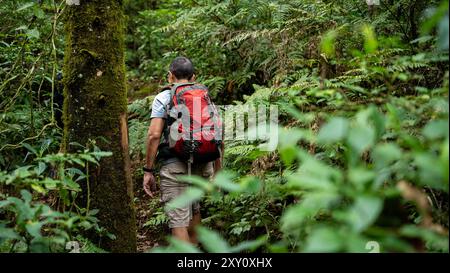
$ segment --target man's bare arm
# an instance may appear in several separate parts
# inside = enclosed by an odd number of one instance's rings
[[[164,121],[165,122],[163,118],[153,118],[149,127],[147,139],[146,158],[146,167],[149,168],[153,168],[154,166],[155,160],[157,153],[158,148],[164,125]]]

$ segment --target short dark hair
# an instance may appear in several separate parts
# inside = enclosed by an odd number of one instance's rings
[[[172,74],[179,80],[184,79],[190,80],[194,74],[194,68],[193,64],[190,59],[189,59],[185,57],[176,57],[172,62],[169,69]]]

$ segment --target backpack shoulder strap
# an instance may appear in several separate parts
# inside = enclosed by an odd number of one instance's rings
[[[197,83],[190,82],[188,83],[184,83],[174,84],[171,89],[170,93],[171,95],[170,97],[169,110],[173,108],[173,99],[176,94],[176,92],[179,87],[186,86],[191,86],[196,84]]]
[[[158,93],[160,93],[167,90],[171,90],[171,89],[173,85],[171,84],[169,85],[168,85],[161,87],[158,91]]]

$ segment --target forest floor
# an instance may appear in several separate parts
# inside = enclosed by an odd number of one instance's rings
[[[137,251],[140,253],[147,252],[151,249],[160,245],[164,244],[165,230],[156,230],[145,225],[151,218],[154,214],[157,207],[154,206],[154,203],[150,197],[146,195],[142,187],[142,177],[138,176],[133,176],[133,181],[134,195],[136,215],[137,235]],[[132,173],[136,173],[133,171],[139,166],[141,166],[139,162],[133,162],[132,167]],[[159,199],[159,196],[156,196],[155,199]]]
[[[145,197],[144,195],[137,197],[137,189],[135,189],[135,196],[138,200],[135,204],[136,214],[137,236],[137,249],[139,253],[145,252],[158,245],[158,242],[153,239],[154,237],[150,229],[144,227],[145,223],[149,220],[153,213],[149,206],[150,206],[150,199]]]
[[[157,207],[150,197],[142,190],[140,178],[139,181],[135,181],[134,186],[135,207],[136,213],[137,237],[137,251],[140,253],[149,252],[153,247],[163,246],[167,246],[166,237],[170,234],[170,230],[166,224],[162,224],[155,227],[151,226],[146,226],[146,223],[153,217]],[[156,196],[155,199],[159,200],[159,196]]]

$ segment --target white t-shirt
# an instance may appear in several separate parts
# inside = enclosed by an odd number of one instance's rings
[[[151,117],[149,118],[162,118],[166,119],[167,117],[167,113],[166,109],[168,104],[170,103],[171,95],[171,91],[169,90],[165,90],[157,95],[154,100],[152,106],[151,113]]]

